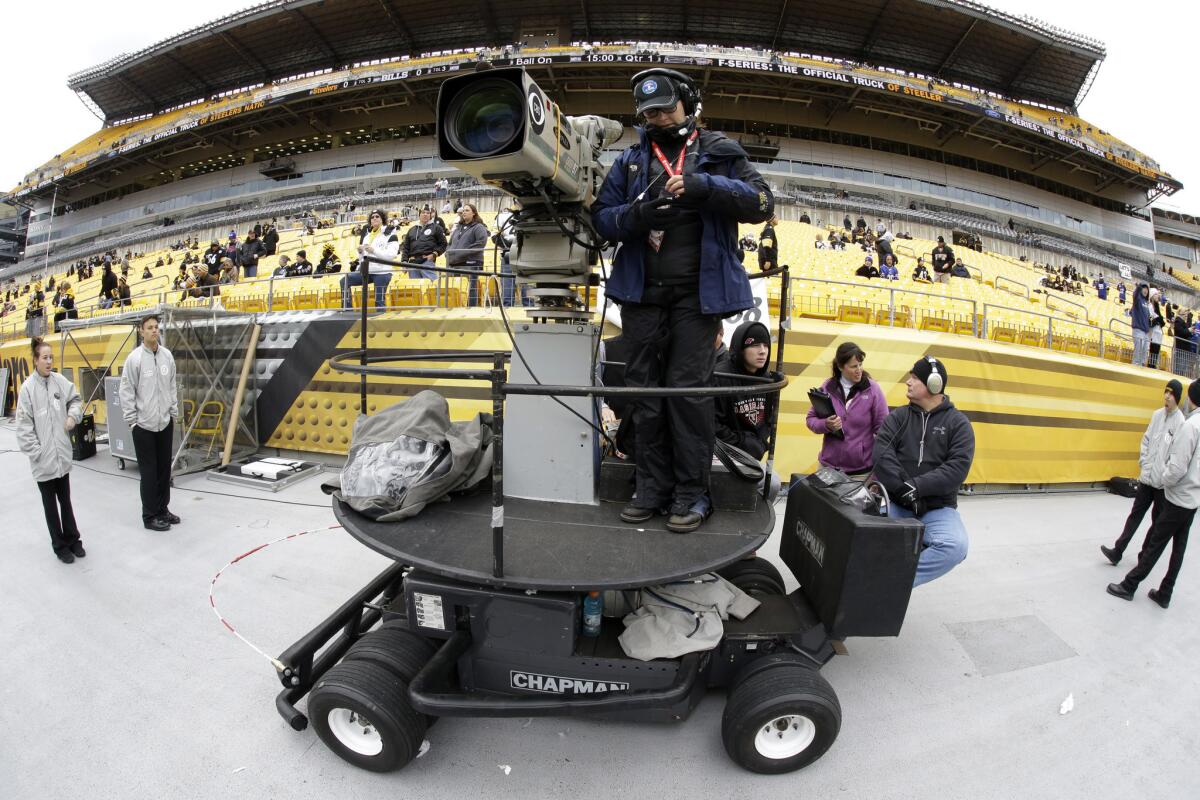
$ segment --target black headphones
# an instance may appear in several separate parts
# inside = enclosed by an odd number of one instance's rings
[[[631,89],[635,89],[642,80],[655,75],[664,77],[672,81],[682,101],[685,113],[689,116],[695,116],[702,105],[700,92],[692,78],[681,72],[669,68],[655,67],[637,73],[631,80]]]

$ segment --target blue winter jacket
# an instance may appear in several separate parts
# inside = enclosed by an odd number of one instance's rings
[[[1150,321],[1149,300],[1142,296],[1141,289],[1148,284],[1139,283],[1135,289],[1131,306],[1131,325],[1133,329],[1149,333],[1150,327]]]
[[[708,196],[700,212],[703,225],[699,287],[701,309],[706,314],[728,316],[753,307],[753,296],[738,244],[738,222],[761,223],[773,216],[773,195],[764,178],[752,167],[742,146],[720,133],[702,130],[699,138],[696,174],[707,183]],[[649,182],[651,150],[645,130],[639,128],[639,142],[626,150],[615,160],[591,209],[596,230],[609,241],[620,243],[607,284],[607,295],[617,302],[640,302],[645,285],[644,256],[648,232],[638,227],[628,211]],[[661,185],[654,186],[647,198],[661,191]]]

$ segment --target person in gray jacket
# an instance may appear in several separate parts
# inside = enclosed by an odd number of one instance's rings
[[[446,254],[447,266],[462,269],[468,269],[482,273],[484,258],[484,250],[489,238],[487,226],[480,220],[476,207],[471,204],[464,204],[459,210],[460,221],[451,232]],[[469,276],[468,306],[473,307],[479,305],[478,294],[478,278]]]
[[[1139,456],[1140,473],[1133,505],[1122,533],[1111,548],[1101,545],[1101,552],[1114,565],[1118,564],[1147,511],[1151,510],[1151,526],[1157,518],[1161,507],[1162,495],[1162,468],[1171,440],[1183,422],[1184,416],[1179,409],[1183,388],[1179,380],[1171,379],[1166,385],[1163,397],[1163,406],[1155,411],[1142,438]]]
[[[1164,609],[1168,608],[1185,553],[1192,523],[1200,503],[1200,381],[1193,381],[1188,388],[1188,416],[1170,442],[1161,475],[1163,488],[1162,508],[1148,533],[1136,565],[1121,582],[1109,584],[1106,589],[1108,593],[1126,600],[1132,600],[1138,586],[1149,574],[1169,543],[1173,544],[1168,568],[1157,589],[1151,589],[1147,596]]]
[[[142,518],[145,528],[164,532],[182,520],[169,510],[171,469],[174,419],[178,418],[178,403],[175,362],[169,350],[160,344],[159,318],[152,314],[141,320],[140,331],[143,341],[126,359],[121,377],[119,395],[123,416],[131,431],[141,479]]]
[[[70,497],[69,473],[72,465],[72,446],[68,435],[82,419],[82,406],[80,396],[72,382],[53,370],[53,347],[40,339],[33,339],[32,346],[35,372],[24,381],[19,391],[17,407],[17,436],[20,450],[28,456],[33,476],[39,487],[53,550],[60,561],[69,564],[86,555],[74,515]]]

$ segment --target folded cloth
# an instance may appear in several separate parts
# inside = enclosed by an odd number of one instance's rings
[[[625,630],[618,639],[628,657],[644,660],[678,657],[687,653],[708,650],[717,646],[723,635],[723,620],[732,616],[742,620],[757,609],[760,603],[720,576],[711,573],[684,581],[639,589],[639,607],[624,618]]]

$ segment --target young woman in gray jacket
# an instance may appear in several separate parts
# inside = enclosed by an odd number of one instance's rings
[[[465,204],[459,209],[460,220],[451,232],[446,253],[447,266],[483,272],[484,252],[489,237],[488,228],[480,219],[476,207],[471,204]],[[479,305],[477,280],[474,276],[469,281],[468,306],[473,307]]]
[[[31,346],[36,371],[24,381],[19,391],[17,407],[17,433],[20,450],[28,456],[34,480],[38,483],[53,549],[60,562],[69,563],[86,555],[74,515],[70,497],[69,473],[72,463],[72,447],[69,434],[82,419],[82,405],[80,396],[72,382],[53,370],[53,350],[51,345],[39,339],[34,339]]]

